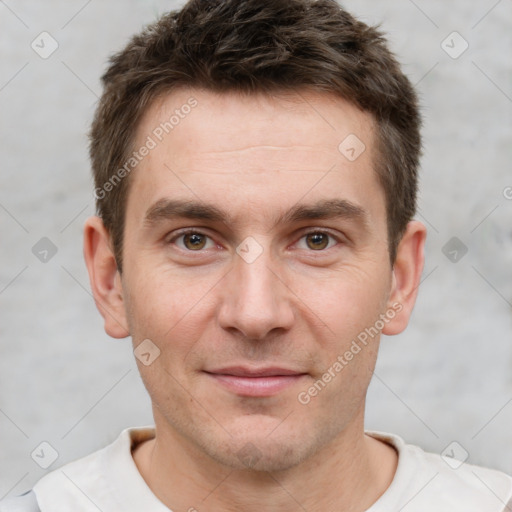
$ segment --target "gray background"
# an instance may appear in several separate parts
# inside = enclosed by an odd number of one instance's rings
[[[100,88],[99,79],[109,54],[121,48],[127,37],[165,11],[182,4],[170,1],[0,0],[0,110],[1,158],[0,215],[1,237],[0,293],[1,314],[0,393],[0,495],[20,494],[46,473],[29,456],[45,440],[59,453],[49,470],[111,442],[124,427],[152,423],[150,404],[136,369],[129,340],[113,341],[104,332],[90,292],[81,246],[83,221],[94,211],[86,135]],[[511,69],[512,9],[511,0],[389,1],[349,0],[343,4],[365,22],[381,23],[406,72],[420,90],[425,120],[419,219],[429,226],[425,270],[417,304],[409,329],[400,336],[383,338],[379,362],[369,391],[366,428],[394,432],[429,451],[442,452],[452,441],[455,454],[469,453],[468,462],[494,467],[512,474],[512,199],[511,145],[512,79]],[[60,47],[45,60],[30,47],[42,31],[49,32]],[[441,44],[455,30],[469,43],[469,48],[457,58],[450,57]],[[56,254],[43,263],[32,252],[33,246],[45,236],[58,248]],[[462,50],[464,42],[451,36],[445,41],[453,53]],[[454,236],[469,250],[466,255],[449,240]]]

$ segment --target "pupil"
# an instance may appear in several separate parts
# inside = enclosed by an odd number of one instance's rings
[[[325,234],[321,233],[313,233],[315,234],[310,234],[308,237],[310,242],[312,242],[314,250],[315,249],[322,249],[326,247],[327,245],[327,238]]]
[[[204,244],[204,240],[200,234],[188,234],[190,235],[186,235],[186,241],[189,243],[186,245],[190,245],[194,248],[200,248],[205,245]]]

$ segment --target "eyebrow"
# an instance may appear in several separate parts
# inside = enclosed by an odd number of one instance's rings
[[[233,224],[233,218],[229,213],[214,205],[202,202],[178,199],[161,199],[148,209],[144,218],[144,225],[150,227],[163,221],[175,218],[184,218],[229,224]],[[325,199],[309,204],[296,204],[291,209],[277,217],[274,222],[273,227],[282,224],[290,224],[306,220],[329,219],[340,218],[357,221],[368,226],[368,215],[365,209],[345,199]]]

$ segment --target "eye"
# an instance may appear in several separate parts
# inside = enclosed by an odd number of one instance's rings
[[[334,245],[336,245],[337,241],[334,236],[327,232],[323,231],[312,231],[308,233],[301,237],[300,241],[305,240],[305,247],[299,244],[299,248],[304,249],[309,249],[315,251],[321,251],[330,248]]]
[[[215,246],[213,240],[208,236],[198,231],[192,230],[187,230],[189,231],[179,233],[170,239],[168,243],[175,243],[179,248],[187,251],[191,251],[198,252],[204,249],[207,249]]]

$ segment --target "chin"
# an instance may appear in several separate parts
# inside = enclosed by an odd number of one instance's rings
[[[271,472],[273,473],[288,470],[298,465],[306,459],[309,455],[315,451],[313,447],[309,448],[301,443],[293,443],[290,441],[284,443],[280,440],[275,440],[263,439],[253,440],[252,439],[234,441],[230,449],[212,450],[211,444],[208,450],[210,457],[222,464],[234,470],[248,470],[254,472]]]
[[[249,470],[259,472],[277,472],[289,470],[303,462],[319,450],[325,441],[324,437],[321,432],[317,431],[314,437],[310,435],[304,424],[300,425],[296,424],[292,425],[285,420],[277,422],[272,418],[271,425],[264,421],[259,421],[248,425],[238,421],[237,428],[227,428],[231,435],[227,438],[222,434],[223,439],[219,439],[213,432],[203,432],[202,439],[195,439],[201,443],[202,451],[215,461],[234,470]]]

